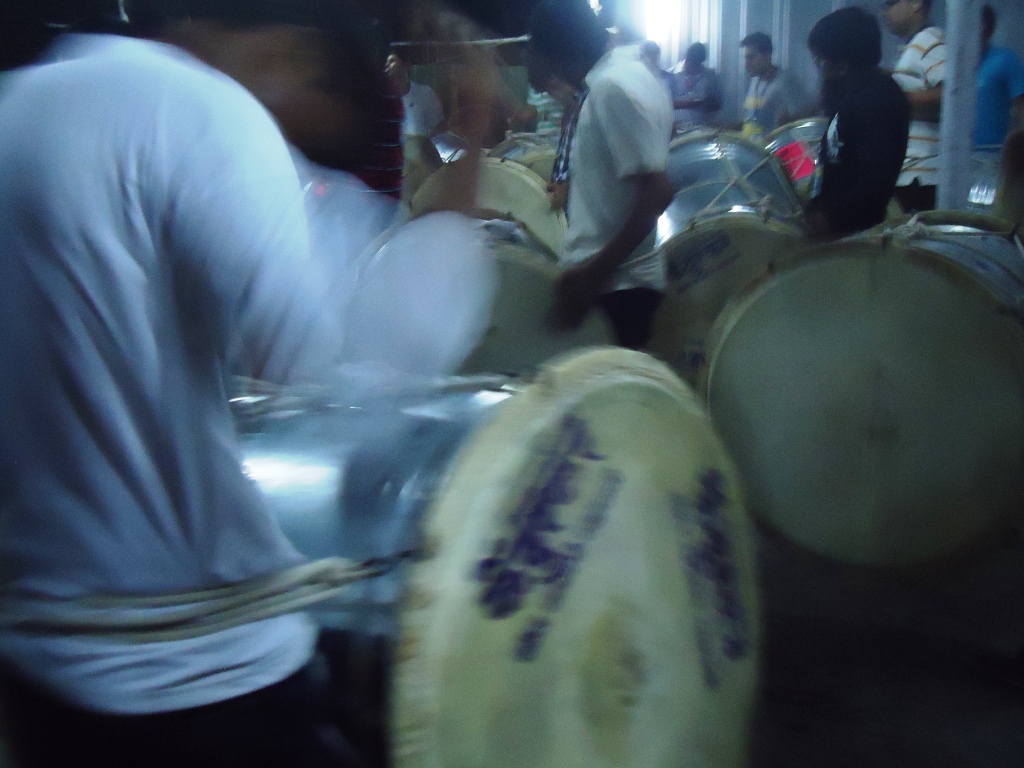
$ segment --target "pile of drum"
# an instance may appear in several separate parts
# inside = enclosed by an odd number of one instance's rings
[[[574,334],[555,334],[548,324],[566,221],[549,203],[544,180],[554,148],[530,137],[514,137],[481,160],[473,222],[441,212],[456,166],[442,162],[408,200],[414,220],[393,226],[359,258],[349,316],[352,337],[381,341],[346,347],[357,370],[329,389],[298,392],[250,385],[235,400],[247,468],[285,532],[305,556],[375,563],[378,570],[314,612],[324,629],[382,633],[393,645],[389,748],[395,765],[610,766],[744,765],[754,704],[762,620],[755,586],[755,520],[798,550],[845,565],[892,570],[951,561],[984,544],[1019,514],[1024,484],[1024,248],[1009,227],[981,215],[926,215],[829,245],[810,247],[801,233],[800,212],[815,170],[816,122],[789,126],[765,148],[728,132],[694,132],[673,142],[668,171],[678,194],[658,225],[654,245],[667,265],[668,291],[656,321],[650,356],[608,348],[609,330],[596,314]]]

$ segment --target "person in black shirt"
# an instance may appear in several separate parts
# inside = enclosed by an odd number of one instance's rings
[[[870,228],[883,222],[901,170],[908,143],[910,107],[906,97],[894,80],[878,68],[881,57],[881,34],[877,19],[860,8],[848,7],[821,18],[810,33],[808,44],[822,75],[822,102],[832,119],[821,143],[820,152],[822,171],[815,186],[815,193],[806,210],[807,234],[813,239],[834,239]]]

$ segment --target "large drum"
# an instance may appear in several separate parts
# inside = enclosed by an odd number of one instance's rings
[[[712,326],[725,305],[749,284],[760,279],[806,246],[802,233],[793,220],[771,216],[747,207],[740,206],[727,212],[695,219],[686,227],[663,242],[659,248],[665,264],[667,281],[665,297],[656,314],[649,351],[669,363],[684,380],[695,383],[705,360],[705,343]]]
[[[546,185],[550,179],[557,154],[558,136],[519,133],[512,135],[489,151],[488,156],[518,163],[534,172]]]
[[[517,373],[531,370],[558,354],[576,348],[614,344],[612,332],[601,312],[591,312],[582,325],[572,331],[555,331],[550,322],[555,296],[554,291],[559,269],[541,253],[527,245],[493,240],[490,249],[496,261],[499,277],[498,288],[487,329],[477,348],[460,369],[465,373]]]
[[[1024,494],[1024,336],[1019,321],[1024,284],[1024,259],[1018,239],[961,225],[929,226],[916,222],[890,233],[849,239],[809,254],[794,265],[751,286],[723,312],[710,335],[704,380],[710,413],[742,474],[752,510],[768,525],[798,545],[835,560],[866,566],[899,567],[946,561],[978,545],[1020,511]]]
[[[535,174],[519,164],[495,158],[483,158],[480,165],[476,204],[476,214],[483,219],[504,219],[520,223],[553,258],[561,254],[567,229],[565,214],[552,209],[545,183]],[[446,165],[430,177],[418,191],[411,204],[413,216],[448,207],[447,198],[452,192],[454,170]]]
[[[801,201],[806,203],[812,195],[815,176],[818,167],[820,143],[830,122],[827,118],[811,118],[790,123],[779,128],[768,135],[766,149],[778,159]]]
[[[770,210],[778,217],[794,217],[800,213],[801,205],[778,161],[762,147],[734,133],[699,131],[683,135],[671,143],[667,173],[677,194],[659,224],[658,239],[659,243],[686,227],[693,218],[742,206]]]
[[[554,362],[531,384],[465,382],[425,389],[368,387],[377,397],[284,398],[280,406],[263,400],[259,415],[241,417],[245,465],[286,534],[308,557],[388,558],[412,550],[416,558],[315,611],[322,626],[365,626],[368,621],[393,632],[398,647],[391,682],[393,763],[400,767],[481,765],[511,768],[744,766],[755,686],[759,625],[752,532],[743,512],[736,476],[699,402],[664,366],[639,353],[601,349]]]
[[[434,145],[443,163],[449,163],[464,157],[469,146],[467,140],[457,134],[450,132],[445,132],[432,137],[431,140]]]

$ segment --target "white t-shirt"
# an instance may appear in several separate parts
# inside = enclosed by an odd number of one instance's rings
[[[630,177],[665,171],[673,122],[673,111],[664,86],[640,59],[638,46],[614,48],[595,64],[585,80],[589,91],[582,107],[571,151],[570,165],[572,170],[569,204],[569,227],[563,259],[574,263],[587,259],[609,243],[625,223],[632,206],[635,183]],[[635,287],[665,288],[664,265],[658,257],[648,254],[625,263],[616,275],[614,290]]]
[[[443,119],[443,112],[439,99],[431,88],[424,84],[410,81],[410,90],[402,97],[405,113],[403,128],[404,135],[414,135],[429,136]]]
[[[937,27],[928,27],[920,32],[902,49],[893,76],[905,93],[921,91],[943,84],[946,68],[946,45],[943,31]],[[922,185],[937,185],[939,162],[941,152],[939,123],[912,119],[905,166],[897,185],[904,186],[911,184],[916,177]]]
[[[116,37],[87,36],[54,62],[25,70],[8,81],[0,114],[0,424],[0,616],[88,595],[162,595],[212,588],[273,572],[302,562],[241,470],[224,384],[228,369],[279,381],[320,372],[340,334],[326,318],[320,278],[313,271],[298,179],[285,142],[270,115],[238,84],[170,46]],[[82,636],[53,636],[0,628],[0,659],[71,703],[106,713],[151,713],[199,706],[245,694],[283,679],[309,661],[316,629],[305,615],[293,614],[190,640],[136,645]]]

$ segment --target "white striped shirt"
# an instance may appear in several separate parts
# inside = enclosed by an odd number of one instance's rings
[[[893,77],[905,93],[922,91],[941,85],[944,81],[946,65],[946,48],[944,31],[937,27],[927,27],[915,35],[902,50]],[[937,122],[913,120],[910,127],[910,136],[904,169],[898,182],[900,186],[910,185],[916,177],[922,185],[937,185],[939,158],[941,152],[939,126]]]

